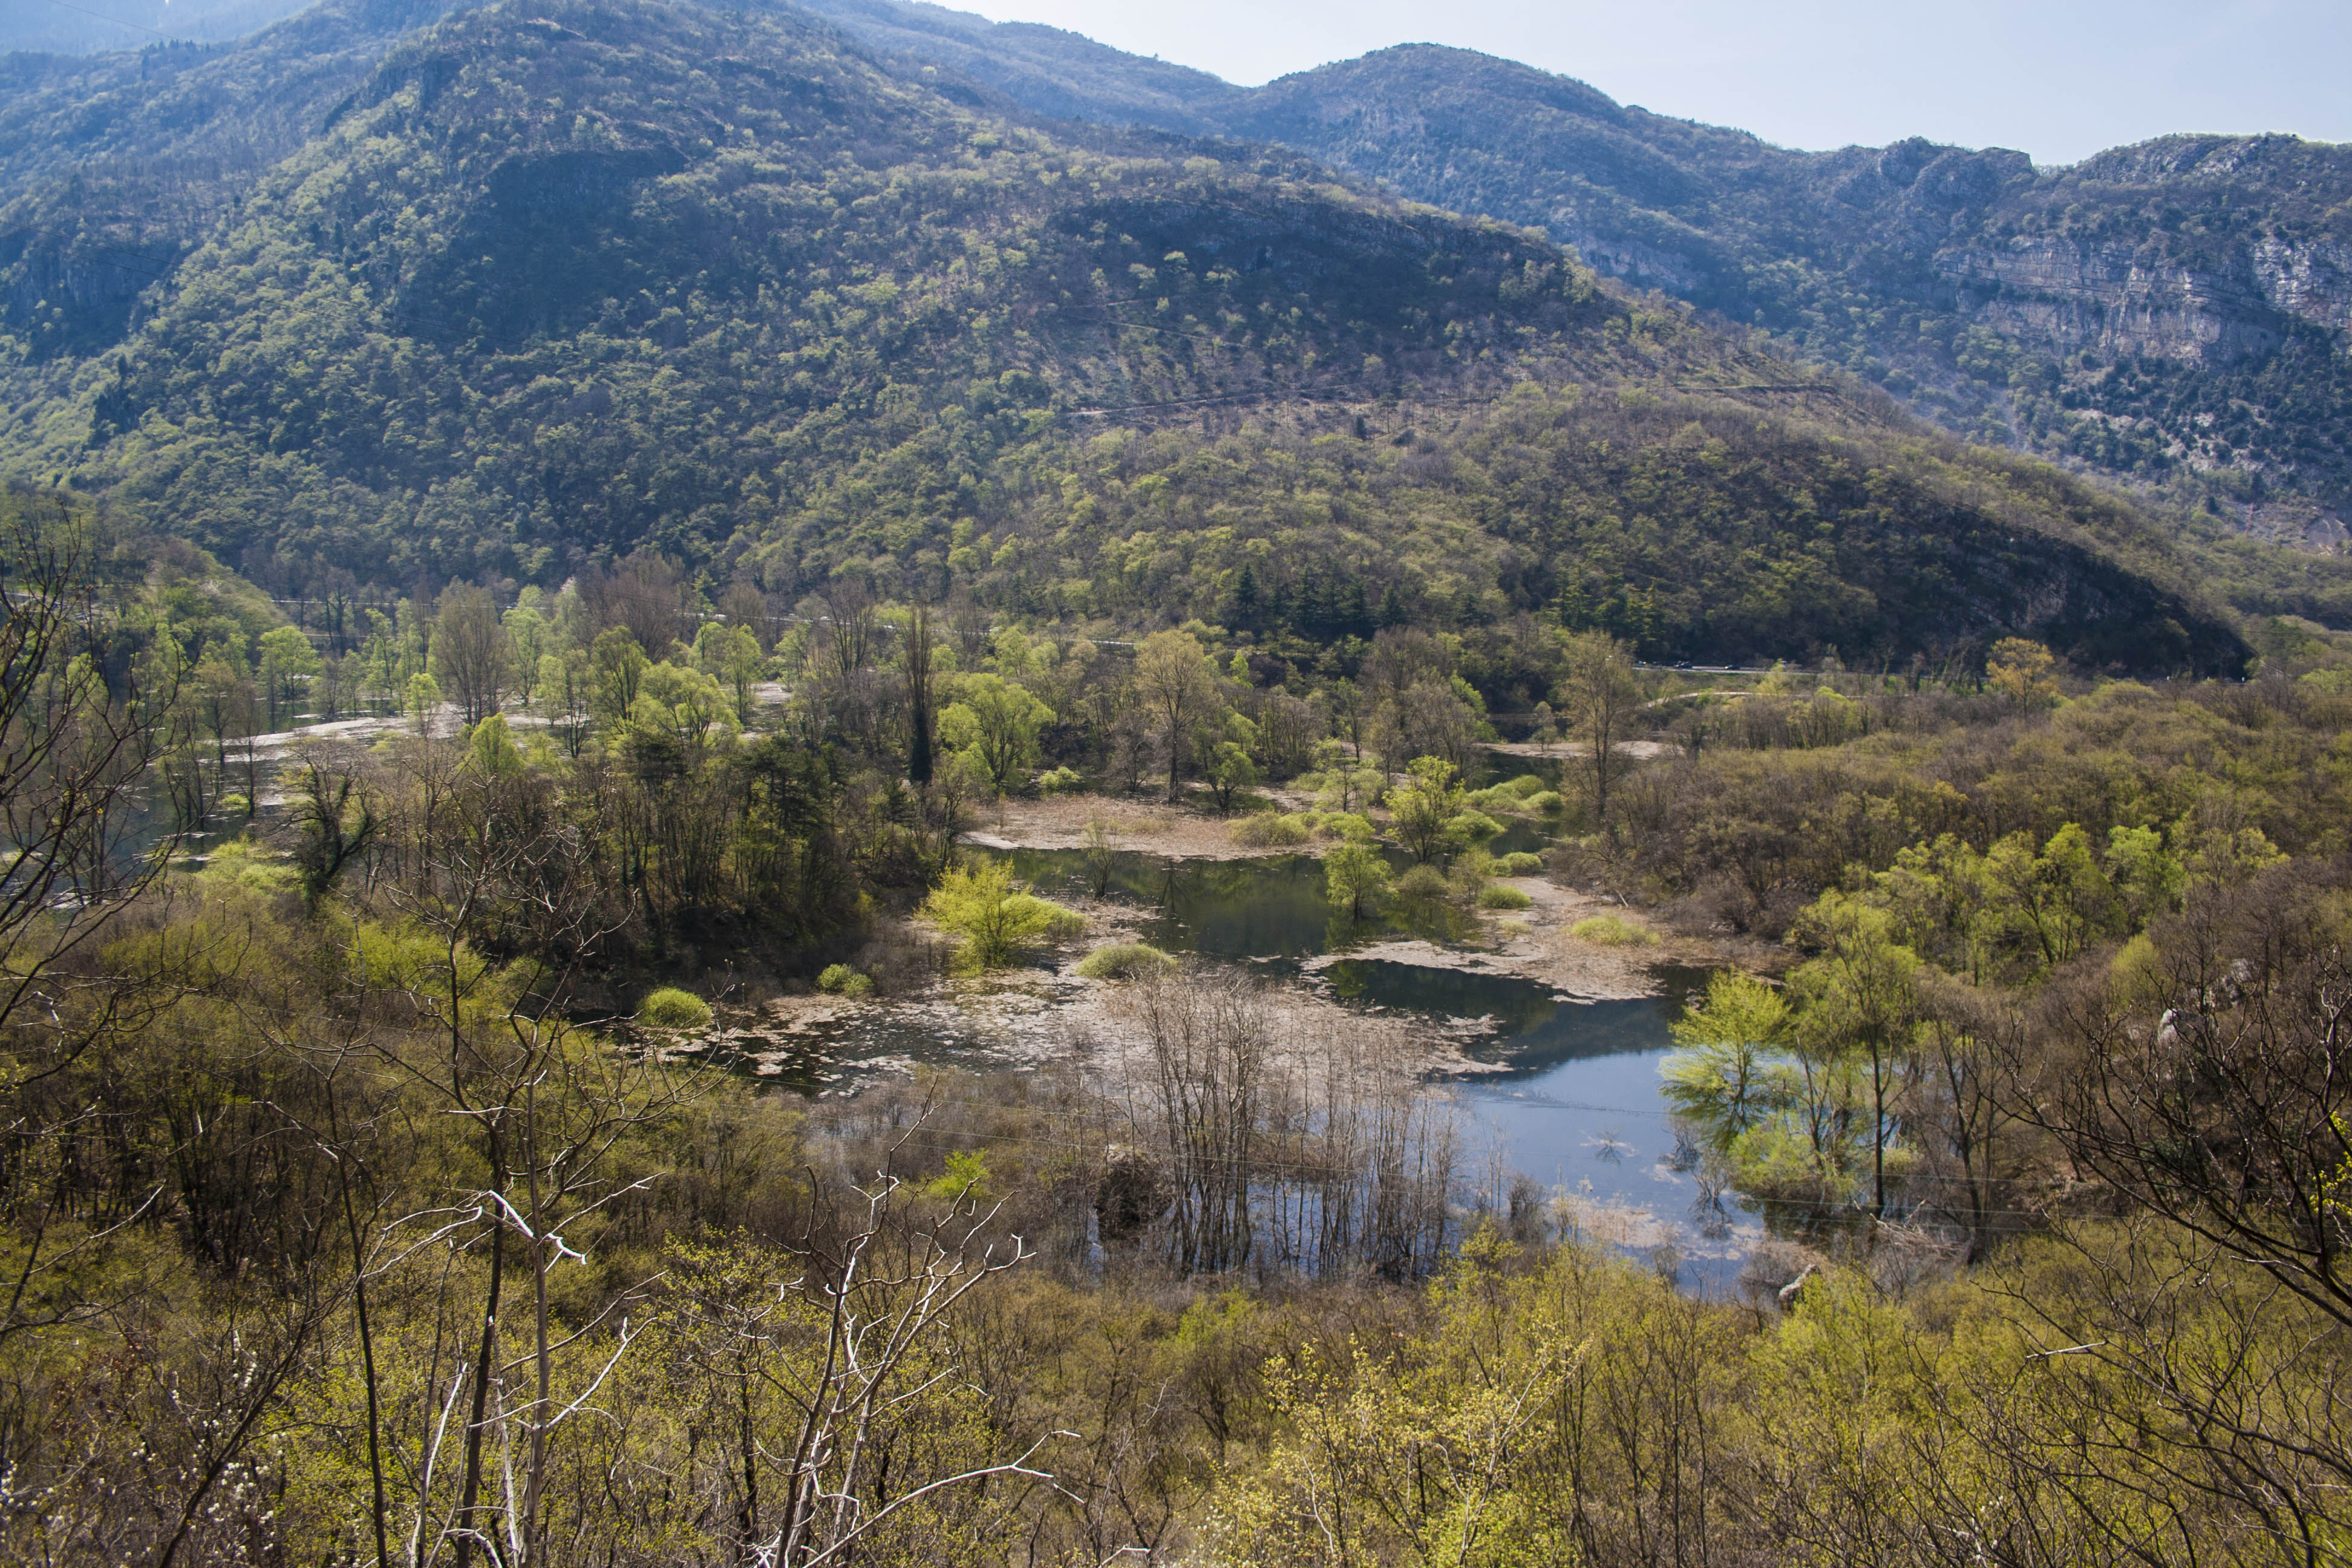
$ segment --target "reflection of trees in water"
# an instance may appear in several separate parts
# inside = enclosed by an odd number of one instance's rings
[[[1450,1103],[1418,1086],[1407,1069],[1408,1047],[1402,1031],[1365,1018],[1334,1030],[1327,1016],[1312,1023],[1271,989],[1242,976],[1192,967],[1139,983],[1122,1000],[1150,1048],[1150,1081],[1135,1110],[1165,1162],[1171,1199],[1163,1236],[1171,1260],[1187,1271],[1218,1272],[1247,1265],[1337,1276],[1365,1269],[1400,1279],[1433,1270],[1456,1237],[1453,1202],[1460,1171],[1457,1132]]]

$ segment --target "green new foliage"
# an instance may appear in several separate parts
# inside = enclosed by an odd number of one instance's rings
[[[1752,1130],[1783,1113],[1800,1098],[1798,1069],[1785,1056],[1789,1037],[1788,1004],[1781,991],[1751,975],[1727,970],[1711,978],[1705,1001],[1671,1026],[1680,1048],[1661,1065],[1662,1094],[1682,1121],[1718,1153],[1731,1154]]]
[[[1097,980],[1125,980],[1172,967],[1177,961],[1157,949],[1142,943],[1120,943],[1097,948],[1079,962],[1075,972],[1084,978]]]
[[[1612,914],[1590,917],[1574,922],[1570,932],[1576,940],[1610,947],[1650,945],[1656,942],[1655,934],[1644,927]]]
[[[1386,860],[1366,843],[1349,841],[1336,846],[1323,858],[1328,897],[1333,907],[1358,920],[1379,910],[1391,889],[1391,873]]]
[[[759,638],[751,629],[715,620],[705,622],[697,634],[694,653],[696,668],[721,683],[733,698],[735,718],[740,725],[751,722],[753,706],[753,689],[761,673],[762,658]]]
[[[1024,688],[990,672],[963,677],[957,683],[957,699],[940,710],[938,721],[940,738],[950,748],[967,756],[977,773],[1000,795],[1014,793],[1027,782],[1029,770],[1036,761],[1039,731],[1055,717],[1052,710]]]
[[[1532,896],[1520,889],[1496,884],[1488,884],[1477,892],[1475,902],[1480,909],[1494,910],[1512,910],[1528,909],[1533,903]]]
[[[443,699],[438,683],[430,673],[419,672],[410,678],[405,689],[404,710],[419,735],[426,732]]]
[[[1420,757],[1408,765],[1407,782],[1390,790],[1387,796],[1392,828],[1399,840],[1418,861],[1424,863],[1443,858],[1469,841],[1470,835],[1461,830],[1465,790],[1452,763],[1434,757]]]
[[[1467,844],[1482,843],[1503,832],[1502,825],[1481,811],[1472,809],[1456,813],[1449,826],[1450,834],[1456,841]]]
[[[304,633],[292,626],[278,626],[264,634],[259,640],[260,679],[267,696],[269,728],[278,729],[281,710],[290,718],[293,706],[322,667],[316,649]]]
[[[979,1205],[991,1202],[990,1172],[985,1155],[979,1151],[950,1151],[944,1158],[942,1173],[924,1185],[925,1194],[937,1201]]]
[[[1231,812],[1244,795],[1260,781],[1259,770],[1244,746],[1234,741],[1222,741],[1217,743],[1203,772],[1220,812]],[[1306,837],[1302,826],[1300,841]]]
[[[1529,803],[1548,791],[1540,776],[1529,774],[1470,793],[1465,798],[1465,804],[1482,812],[1519,813],[1540,810]]]
[[[641,749],[654,748],[686,760],[698,759],[708,747],[731,740],[739,731],[736,703],[715,678],[698,670],[665,661],[646,666],[637,678],[637,696],[625,711],[625,743]]]
[[[1334,1365],[1315,1347],[1276,1359],[1267,1368],[1268,1398],[1286,1432],[1259,1469],[1227,1494],[1212,1538],[1223,1560],[1240,1565],[1400,1561],[1458,1563],[1561,1561],[1574,1553],[1574,1517],[1544,1478],[1549,1467],[1525,1409],[1566,1406],[1592,1348],[1569,1305],[1538,1280],[1506,1281],[1496,1267],[1516,1248],[1485,1234],[1435,1288],[1432,1332],[1400,1357],[1350,1341],[1346,1361]],[[1419,1474],[1397,1458],[1416,1451],[1444,1454],[1447,1461]],[[1338,1501],[1319,1529],[1317,1515]]]
[[[924,901],[923,912],[941,928],[962,938],[958,959],[966,969],[985,971],[1013,964],[1039,944],[1072,939],[1085,930],[1085,918],[1066,907],[1032,895],[998,862],[984,859],[949,870]]]
[[[475,726],[467,739],[467,763],[476,773],[488,779],[510,778],[523,773],[524,763],[503,715],[494,714]]]
[[[641,1003],[635,1020],[646,1027],[670,1030],[694,1030],[708,1027],[712,1016],[709,1005],[691,993],[676,987],[661,987],[648,994]]]
[[[646,671],[652,667],[650,658],[630,630],[617,626],[600,630],[587,654],[593,685],[592,705],[598,718],[609,724],[625,721],[634,710]]]
[[[876,988],[871,977],[845,963],[836,963],[826,967],[819,975],[817,984],[820,990],[853,1000],[862,999],[872,995]]]
[[[1452,900],[1457,891],[1455,884],[1433,864],[1417,863],[1408,868],[1392,884],[1394,890],[1400,897],[1419,900],[1443,901]]]

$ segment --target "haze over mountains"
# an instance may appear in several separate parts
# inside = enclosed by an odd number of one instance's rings
[[[1542,608],[1634,638],[1653,656],[1909,658],[2024,629],[2096,666],[2216,669],[2243,657],[2222,605],[2342,617],[2340,563],[2230,542],[2216,521],[2133,508],[2033,466],[1931,440],[1890,405],[1792,359],[1858,369],[1958,430],[2069,449],[2263,523],[2284,512],[2317,538],[2340,482],[2343,353],[2329,258],[2339,154],[2291,142],[2130,167],[2221,204],[2133,240],[2121,201],[2000,155],[1918,147],[1812,156],[1621,108],[1576,83],[1459,51],[1402,48],[1250,91],[1052,32],[875,3],[818,21],[803,11],[609,3],[495,6],[449,16],[438,0],[342,0],[225,49],[6,58],[0,117],[0,465],[17,479],[64,479],[144,509],[261,578],[331,569],[378,581],[481,575],[541,582],[647,545],[789,597],[849,570],[896,592],[971,587],[1023,612],[1078,619],[1230,615],[1244,566],[1297,630],[1369,634],[1373,606],[1468,626]],[[2118,255],[2181,247],[2178,309],[2143,289],[2116,307],[1951,285],[1952,258],[1997,232],[2005,266],[2038,213],[2046,254],[2109,233]],[[2309,283],[2223,299],[2189,263],[2210,251]],[[1562,240],[1625,282],[1684,294],[1706,317],[1602,283],[1554,247]]]

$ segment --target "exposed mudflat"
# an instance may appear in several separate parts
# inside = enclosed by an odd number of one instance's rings
[[[1120,849],[1180,858],[1244,859],[1268,852],[1235,843],[1232,829],[1237,818],[1218,816],[1186,803],[1172,805],[1115,796],[1076,795],[1013,802],[982,810],[977,826],[964,836],[964,841],[982,848],[1076,849],[1087,847],[1089,822],[1107,822],[1117,834]]]
[[[1497,755],[1549,760],[1590,756],[1593,750],[1589,743],[1569,741],[1557,741],[1546,743],[1528,742],[1480,742],[1480,750]],[[1673,742],[1642,740],[1620,742],[1612,748],[1612,754],[1648,760],[1664,754],[1675,749]]]
[[[823,994],[788,996],[723,1015],[717,1030],[687,1051],[743,1065],[751,1074],[818,1094],[848,1092],[875,1077],[929,1065],[996,1071],[1076,1066],[1122,1084],[1150,1069],[1148,1036],[1132,1013],[1132,983],[1087,980],[1066,968],[1026,967],[974,977],[943,977],[916,991],[855,1001]],[[1351,1006],[1312,986],[1272,984],[1265,995],[1276,1061],[1308,1069],[1339,1048],[1375,1056],[1386,1068],[1424,1079],[1475,1077],[1498,1070],[1468,1054],[1491,1033],[1478,1021],[1429,1019]],[[1091,935],[1059,956],[1071,960],[1100,937]]]

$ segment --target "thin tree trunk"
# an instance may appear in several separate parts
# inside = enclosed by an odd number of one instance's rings
[[[457,1517],[460,1531],[454,1557],[457,1568],[468,1568],[476,1542],[474,1516],[478,1498],[488,1385],[495,1363],[497,1331],[503,1272],[504,1219],[493,1215],[491,1263],[466,1447],[466,1465]]]
[[[350,1188],[348,1152],[340,1154],[336,1163],[341,1198],[352,1250],[354,1305],[362,1352],[367,1405],[369,1463],[372,1485],[372,1523],[375,1540],[378,1568],[390,1568],[386,1529],[386,1489],[381,1452],[378,1375],[373,1357],[371,1317],[366,1289],[365,1258]],[[329,1094],[330,1131],[341,1151],[339,1115],[331,1083]]]

